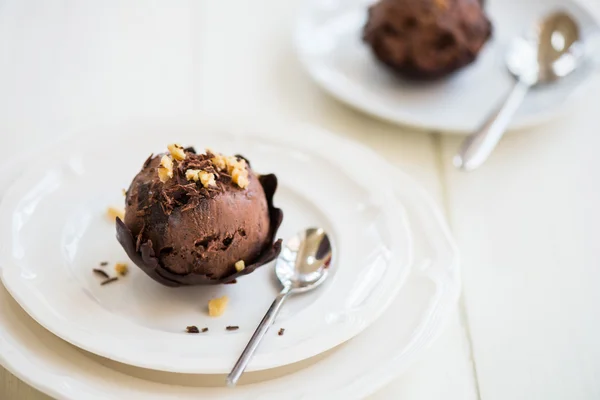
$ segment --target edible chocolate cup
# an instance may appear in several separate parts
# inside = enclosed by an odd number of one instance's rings
[[[282,239],[275,240],[276,233],[283,219],[283,211],[273,206],[273,197],[277,187],[277,177],[273,174],[259,176],[259,181],[263,188],[267,200],[270,220],[269,242],[258,256],[251,263],[247,263],[243,270],[219,279],[213,278],[205,275],[190,273],[183,275],[174,273],[162,265],[156,256],[151,241],[149,240],[140,244],[139,251],[136,251],[136,240],[130,230],[120,218],[116,218],[116,233],[117,239],[133,262],[149,276],[161,284],[172,287],[199,285],[208,285],[232,283],[239,277],[249,274],[261,266],[270,262],[278,256],[281,250]]]

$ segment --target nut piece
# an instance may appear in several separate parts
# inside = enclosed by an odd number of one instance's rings
[[[212,154],[216,154],[215,155],[211,160],[216,169],[219,171],[223,170],[227,168],[227,158],[221,154],[216,153],[209,149],[206,150]]]
[[[164,183],[168,181],[169,179],[173,177],[173,162],[172,160],[169,156],[165,155],[161,158],[161,162],[159,167],[158,168],[158,174],[160,181]]]
[[[186,179],[192,181],[197,181],[199,180],[199,176],[198,175],[201,171],[202,170],[191,169],[187,169],[185,173]]]
[[[108,217],[112,220],[114,221],[117,217],[121,219],[121,220],[125,220],[124,219],[125,210],[123,208],[115,207],[108,207],[107,212]]]
[[[127,275],[128,271],[128,267],[127,264],[123,263],[116,263],[115,267],[115,271],[121,276],[123,276]]]
[[[207,171],[201,171],[198,173],[198,177],[200,181],[204,187],[212,186],[216,186],[216,183],[214,174],[206,172]]]
[[[240,272],[245,269],[245,262],[243,260],[239,260],[239,261],[235,263],[235,269],[239,272]]]
[[[180,161],[185,160],[186,156],[184,149],[181,145],[177,144],[169,144],[167,147],[172,156],[174,160]]]
[[[249,185],[248,172],[246,169],[239,169],[237,168],[232,171],[232,181],[237,184],[240,188],[244,189],[245,188]]]
[[[228,303],[228,297],[226,296],[222,296],[224,297],[217,298],[210,300],[208,304],[209,316],[214,317],[218,317],[222,315],[224,313]]]
[[[246,163],[244,159],[239,160],[234,156],[229,156],[231,157],[226,157],[225,159],[227,166],[227,170],[229,174],[233,174],[231,173],[236,169],[245,170],[246,166]]]

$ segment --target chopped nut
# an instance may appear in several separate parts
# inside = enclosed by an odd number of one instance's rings
[[[216,155],[211,160],[213,164],[218,171],[225,170],[227,167],[227,158],[224,156],[220,154],[214,153],[212,150],[208,149],[206,150],[210,152],[211,153]]]
[[[122,220],[124,220],[124,216],[125,212],[124,209],[116,207],[109,207],[107,211],[107,214],[110,219],[114,221],[117,217],[121,219]]]
[[[128,272],[128,268],[127,264],[123,263],[117,263],[115,266],[115,271],[121,276],[125,276]]]
[[[207,171],[200,171],[198,174],[199,179],[204,187],[212,186],[216,186],[216,183],[214,174],[206,172]]]
[[[192,181],[197,181],[201,178],[199,178],[199,174],[201,171],[202,170],[191,169],[187,169],[185,173],[186,179]]]
[[[160,165],[158,169],[158,175],[161,182],[166,182],[171,178],[173,177],[173,163],[172,159],[168,156],[164,155],[161,159]]]
[[[213,299],[209,301],[208,305],[209,315],[212,317],[216,317],[220,316],[224,313],[228,303],[228,299],[227,295],[222,297]]]
[[[169,144],[167,147],[172,156],[174,160],[180,161],[185,160],[186,156],[184,149],[181,145],[177,144]]]
[[[233,170],[232,175],[232,181],[238,185],[239,187],[243,189],[247,187],[249,183],[248,176],[248,171],[245,169],[242,170],[237,168]]]
[[[279,332],[278,330],[278,335],[280,336],[284,336],[283,335],[285,331],[285,330],[284,328],[280,328]]]
[[[198,328],[195,326],[190,326],[186,327],[186,332],[189,333],[198,333],[200,332]]]
[[[235,269],[239,272],[240,272],[245,269],[245,262],[243,260],[239,260],[239,261],[235,263]]]
[[[246,168],[246,163],[244,159],[239,160],[234,156],[229,156],[231,157],[226,157],[225,160],[227,165],[227,169],[228,173],[232,174],[232,172],[236,169],[245,170]]]

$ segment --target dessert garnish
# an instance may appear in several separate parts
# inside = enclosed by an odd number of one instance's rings
[[[94,270],[93,268],[93,272],[97,275],[106,279],[110,278],[110,276],[104,270],[95,268]]]
[[[103,286],[109,284],[118,280],[118,277],[112,277],[108,279],[101,282],[102,287]]]
[[[195,326],[189,326],[186,328],[186,332],[189,333],[198,333],[200,332],[198,328]]]
[[[209,316],[213,317],[217,317],[222,315],[224,313],[228,303],[228,299],[227,295],[222,297],[213,299],[208,302],[208,306]]]
[[[125,276],[128,272],[128,268],[127,264],[123,263],[116,263],[115,266],[115,270],[117,273],[117,274],[121,276]]]

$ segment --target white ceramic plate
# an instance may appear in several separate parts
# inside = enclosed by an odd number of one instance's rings
[[[233,389],[222,387],[224,376],[175,374],[152,371],[128,366],[110,361],[79,350],[49,333],[31,319],[0,285],[0,363],[27,383],[59,400],[100,400],[111,399],[182,400],[204,398],[235,399],[359,399],[369,395],[389,382],[413,363],[440,333],[448,316],[454,312],[459,292],[459,276],[457,252],[440,213],[420,187],[411,179],[371,153],[365,160],[388,172],[396,194],[396,205],[405,207],[413,233],[414,267],[395,300],[381,317],[360,335],[327,353],[300,363],[267,371],[245,373],[241,385]]]
[[[332,235],[334,259],[329,280],[316,292],[291,298],[277,322],[251,362],[248,370],[259,370],[289,364],[318,354],[344,342],[360,332],[375,320],[390,303],[403,283],[411,264],[411,234],[402,206],[393,205],[393,194],[386,177],[378,170],[361,162],[366,156],[364,148],[346,144],[343,140],[306,130],[282,139],[278,129],[262,129],[259,135],[217,125],[203,124],[191,126],[169,126],[104,128],[100,133],[82,135],[84,140],[68,140],[45,152],[9,190],[0,207],[0,228],[2,279],[9,292],[34,319],[56,335],[81,348],[110,359],[142,367],[166,371],[190,373],[223,373],[229,371],[280,288],[276,281],[270,264],[232,285],[174,288],[162,287],[132,265],[129,276],[104,287],[91,271],[102,261],[127,261],[124,252],[115,239],[114,224],[106,219],[107,206],[125,202],[121,193],[151,152],[159,152],[170,142],[212,147],[228,154],[241,153],[248,157],[257,172],[277,172],[280,184],[274,202],[284,210],[285,218],[279,236],[285,238],[307,226],[321,226]],[[207,300],[226,294],[230,299],[226,314],[218,319],[207,316]],[[191,335],[184,332],[187,325],[210,328],[208,333]],[[240,326],[234,333],[224,330],[229,325]],[[285,336],[277,336],[278,327],[286,328]]]
[[[591,39],[598,31],[597,23],[586,10],[571,0],[486,0],[486,10],[494,25],[493,39],[486,45],[476,62],[444,80],[432,83],[415,83],[400,79],[375,60],[369,49],[361,40],[362,28],[366,20],[367,8],[375,0],[310,0],[298,23],[295,34],[295,43],[300,60],[315,81],[337,99],[369,114],[394,123],[430,130],[453,133],[471,133],[508,93],[514,82],[504,66],[504,52],[513,37],[520,35],[539,17],[556,8],[565,9],[573,14],[581,24],[584,37],[590,43],[598,44]],[[535,89],[529,94],[514,120],[512,128],[517,129],[540,123],[559,113],[592,73],[593,67],[588,63],[570,77],[554,85]]]

